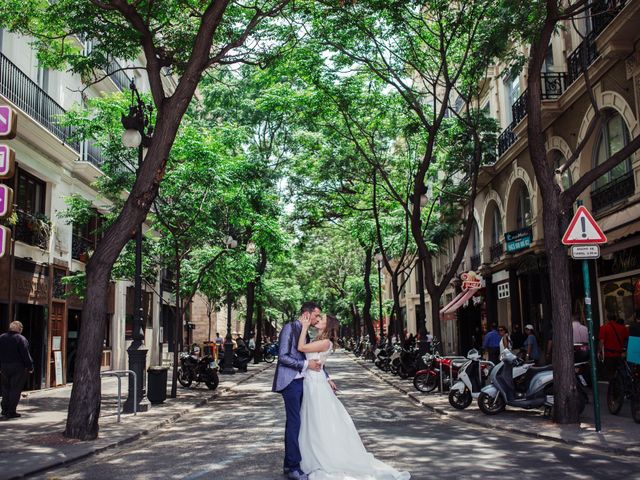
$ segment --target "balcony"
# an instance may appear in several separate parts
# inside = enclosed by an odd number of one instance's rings
[[[475,254],[470,257],[470,264],[471,270],[476,270],[480,267],[481,261],[481,257],[480,253],[476,254]]]
[[[502,156],[508,149],[517,139],[515,133],[513,133],[513,129],[514,123],[511,123],[498,137],[498,156]]]
[[[41,213],[33,213],[17,210],[17,222],[15,226],[15,239],[30,245],[36,246],[44,250],[48,250],[49,239],[51,235],[51,223],[48,217]]]
[[[599,0],[601,1],[594,2],[591,8],[592,29],[596,36],[600,34],[613,20],[624,7],[627,2],[624,0]]]
[[[502,243],[498,243],[493,245],[490,247],[490,256],[491,262],[495,262],[499,261],[504,251],[503,245]]]
[[[112,59],[106,69],[105,72],[111,79],[114,83],[121,91],[127,91],[130,87],[131,80],[127,74],[122,70],[123,67],[114,59]]]
[[[68,142],[67,139],[74,133],[70,127],[63,127],[59,125],[59,118],[67,112],[56,102],[39,86],[6,57],[0,53],[0,93],[38,122],[59,139],[77,151],[81,148],[77,142]]]
[[[102,156],[99,148],[90,141],[67,141],[74,133],[74,129],[70,127],[64,127],[60,125],[60,118],[66,113],[65,109],[52,99],[37,83],[32,80],[5,56],[0,52],[0,94],[5,97],[25,112],[61,141],[79,153],[79,160],[89,162],[98,167],[102,164]]]
[[[606,208],[612,206],[621,201],[626,199],[635,193],[635,185],[633,171],[630,171],[605,185],[591,192],[592,210],[597,212]]]
[[[566,80],[567,86],[573,84],[582,73],[584,68],[588,68],[599,55],[596,48],[595,39],[597,35],[596,31],[591,31],[572,53],[567,57],[567,71],[568,69]]]
[[[89,249],[92,244],[89,240],[78,235],[74,234],[72,237],[72,246],[71,253],[73,259],[85,262],[87,261],[87,253]]]

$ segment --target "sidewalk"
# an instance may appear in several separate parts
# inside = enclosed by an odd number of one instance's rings
[[[89,442],[68,439],[62,436],[65,424],[71,386],[28,392],[21,400],[17,410],[23,415],[20,419],[0,421],[0,480],[23,477],[90,456],[106,449],[133,441],[142,436],[160,430],[194,409],[207,404],[216,397],[274,365],[261,363],[257,365],[249,364],[249,372],[232,375],[220,375],[220,384],[214,392],[202,384],[197,388],[184,389],[178,385],[178,397],[174,399],[168,398],[163,404],[151,405],[148,411],[136,415],[122,414],[121,423],[117,423],[117,379],[108,376],[102,379],[102,399],[99,438]],[[123,379],[123,397],[126,398],[127,381]]]
[[[433,411],[449,418],[477,425],[498,431],[503,430],[521,435],[525,435],[609,452],[622,455],[638,455],[640,451],[640,424],[636,424],[631,417],[629,403],[626,399],[620,414],[616,415],[609,414],[606,403],[606,382],[601,382],[599,386],[602,432],[595,433],[593,405],[590,396],[579,425],[557,425],[543,415],[542,410],[527,410],[508,407],[506,411],[494,416],[485,415],[479,409],[475,400],[466,410],[458,410],[449,405],[448,394],[431,393],[427,394],[417,391],[413,386],[412,379],[402,379],[392,374],[383,372],[372,363],[348,354],[352,359],[376,376],[406,395],[415,402]]]

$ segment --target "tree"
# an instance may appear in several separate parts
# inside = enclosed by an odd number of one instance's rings
[[[129,3],[124,0],[93,1],[65,0],[49,3],[2,0],[0,10],[3,27],[34,37],[40,58],[48,65],[62,67],[66,65],[87,78],[96,77],[95,71],[105,71],[111,58],[134,59],[142,52],[151,94],[156,112],[155,131],[144,162],[119,216],[107,230],[87,266],[87,294],[83,306],[85,321],[79,347],[65,435],[74,438],[88,440],[97,438],[100,406],[100,389],[99,374],[101,334],[107,307],[107,294],[111,268],[125,244],[147,215],[163,178],[168,157],[183,118],[205,71],[217,65],[238,62],[258,62],[266,54],[278,48],[288,26],[267,21],[278,16],[290,0],[268,0],[245,3],[229,0],[219,0],[188,5],[174,0]],[[75,45],[75,36],[94,40],[94,49],[85,56]],[[168,72],[180,76],[175,89],[169,93],[162,80]]]
[[[553,320],[554,346],[553,364],[554,374],[554,420],[558,423],[575,423],[579,422],[578,392],[575,382],[573,358],[573,339],[571,325],[571,293],[569,265],[565,247],[561,244],[561,239],[573,210],[573,204],[581,193],[605,173],[621,163],[640,148],[640,136],[636,137],[601,164],[581,174],[574,184],[563,191],[556,179],[555,165],[547,158],[545,132],[542,119],[542,95],[541,74],[547,49],[552,36],[564,23],[590,14],[591,2],[580,0],[568,4],[554,0],[536,2],[514,2],[513,9],[516,24],[528,27],[521,32],[523,41],[529,44],[527,63],[527,131],[529,152],[542,199],[543,225],[545,247],[554,293],[551,297],[551,312]],[[585,147],[603,128],[603,113],[595,100],[592,82],[588,70],[587,41],[581,43],[581,67],[586,94],[594,111],[594,116],[589,125],[585,136],[575,148],[572,155],[559,170],[560,175],[577,160]]]

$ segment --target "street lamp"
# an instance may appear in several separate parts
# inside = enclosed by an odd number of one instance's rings
[[[224,362],[223,367],[220,373],[223,374],[235,374],[236,372],[233,366],[233,346],[231,330],[232,300],[231,290],[230,287],[227,293],[227,331],[224,344]],[[225,238],[224,243],[228,250],[234,249],[238,246],[238,242],[230,235]]]
[[[381,272],[383,260],[384,258],[381,252],[378,251],[375,255],[375,259],[377,263],[378,271],[379,300],[379,313],[380,329],[380,333],[381,341],[384,334],[384,323],[382,305],[382,297],[381,276]]]
[[[141,403],[144,393],[147,350],[144,345],[144,333],[142,297],[142,221],[136,230],[135,239],[135,268],[134,291],[134,305],[132,335],[132,342],[127,351],[128,355],[129,369],[135,372],[137,379],[137,393],[138,411],[145,410],[147,406],[146,403]],[[138,149],[136,176],[139,174],[143,159],[143,149],[149,146],[153,133],[153,127],[151,123],[153,108],[151,104],[146,105],[142,100],[133,80],[130,85],[131,93],[131,102],[128,115],[122,115],[121,120],[124,130],[122,137],[122,142],[125,147]],[[123,410],[129,412],[133,411],[134,386],[133,379],[129,378],[128,397]]]

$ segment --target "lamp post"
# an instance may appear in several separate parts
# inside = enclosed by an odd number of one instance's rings
[[[380,333],[381,341],[384,336],[384,324],[382,304],[382,296],[381,275],[382,263],[384,258],[381,252],[378,251],[375,255],[375,259],[377,263],[378,272],[379,302],[379,315],[380,329]]]
[[[227,331],[224,344],[224,362],[223,367],[220,373],[223,374],[235,374],[236,372],[233,366],[233,346],[231,330],[232,298],[230,287],[227,293]],[[229,250],[237,247],[238,243],[230,234],[225,240],[225,245]]]
[[[142,221],[136,230],[135,239],[135,267],[134,290],[134,306],[132,332],[132,342],[127,350],[128,356],[129,369],[135,372],[137,379],[137,391],[135,397],[138,403],[137,410],[142,412],[148,408],[148,404],[142,401],[144,394],[147,349],[144,344],[144,314],[142,302]],[[146,105],[141,98],[133,80],[130,85],[131,93],[131,102],[128,115],[122,115],[121,120],[124,130],[122,137],[122,142],[125,147],[138,149],[136,176],[138,175],[143,161],[144,148],[149,146],[153,133],[153,128],[151,124],[152,104]],[[124,411],[133,412],[134,385],[133,378],[129,377],[128,396],[124,406]]]
[[[428,347],[426,323],[426,313],[424,289],[424,281],[423,260],[420,254],[417,255],[417,271],[420,309],[420,314],[418,320],[418,326],[420,335],[419,348],[420,355],[427,353]],[[415,208],[420,209],[428,204],[428,189],[426,185],[423,185],[423,189],[419,199],[416,203],[414,195],[410,195],[409,199]],[[433,298],[432,301],[436,301]]]

